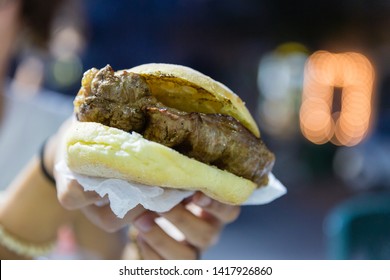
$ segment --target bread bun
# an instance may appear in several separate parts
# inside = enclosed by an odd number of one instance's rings
[[[66,161],[69,168],[75,172],[86,175],[108,178],[118,178],[150,185],[189,190],[199,190],[216,200],[230,204],[240,204],[247,200],[257,186],[251,181],[190,158],[179,153],[172,149],[162,145],[145,139],[138,133],[130,133],[114,128],[108,127],[98,123],[76,121],[69,129],[66,140]]]

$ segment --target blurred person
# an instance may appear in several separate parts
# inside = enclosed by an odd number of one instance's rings
[[[73,258],[88,258],[117,259],[126,256],[123,249],[128,243],[128,229],[130,224],[139,231],[136,238],[139,253],[138,257],[146,259],[197,259],[203,251],[216,242],[224,225],[235,220],[239,216],[240,207],[225,205],[199,193],[165,213],[154,213],[138,207],[131,211],[122,219],[118,219],[111,211],[108,205],[99,207],[95,204],[102,199],[95,192],[84,192],[81,186],[75,181],[69,181],[55,173],[55,182],[53,182],[53,171],[59,142],[67,125],[66,121],[62,128],[43,147],[39,156],[35,155],[13,181],[2,195],[0,205],[0,259],[37,258],[43,256],[60,257],[53,252],[59,230],[65,225],[72,229],[78,249]],[[2,32],[6,30],[0,54],[1,80],[4,78],[15,42],[19,39],[17,35],[28,24],[30,30],[29,37],[36,45],[45,46],[49,38],[49,27],[54,13],[62,1],[51,1],[48,7],[46,1],[4,1],[0,7]],[[177,240],[165,232],[156,222],[156,218],[161,216],[172,222],[184,234],[184,239]],[[201,209],[195,212],[189,209],[191,204],[196,204]]]
[[[102,243],[96,242],[92,246],[84,240],[81,244],[85,251],[91,251],[95,257],[104,258],[118,258],[124,241],[118,238],[118,234],[108,234],[86,222],[82,215],[63,210],[56,198],[55,191],[37,172],[38,161],[35,156],[20,174],[1,195],[0,211],[1,215],[0,221],[1,243],[5,242],[15,250],[9,250],[3,244],[0,248],[1,259],[35,257],[49,253],[49,249],[55,249],[57,233],[61,225],[71,224],[76,233],[81,227],[84,234],[93,231],[93,236],[105,238],[110,246],[103,247]],[[47,129],[39,129],[40,127],[22,129],[16,117],[22,120],[25,116],[24,111],[37,115],[31,116],[29,125],[34,126],[34,120],[40,121],[50,113],[40,111],[33,98],[20,100],[3,91],[10,88],[6,81],[6,74],[13,56],[17,54],[18,47],[26,37],[30,38],[22,43],[32,42],[36,46],[44,47],[49,38],[49,27],[55,10],[61,1],[53,1],[49,3],[42,1],[15,1],[0,1],[0,33],[2,37],[2,43],[0,47],[0,84],[1,88],[0,101],[0,110],[1,114],[0,123],[0,150],[2,154],[1,166],[4,173],[1,180],[2,190],[8,182],[8,175],[21,166],[35,147],[34,143],[42,140],[58,120],[59,115],[53,115],[51,121],[46,124]],[[29,133],[34,131],[43,135],[31,135],[26,137]],[[77,238],[81,238],[82,234],[76,234]]]

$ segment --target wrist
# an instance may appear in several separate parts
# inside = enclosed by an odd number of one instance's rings
[[[43,142],[40,152],[40,158],[41,170],[47,179],[51,182],[55,184],[54,173],[54,165],[55,159],[54,161],[55,155],[55,139],[54,135]]]

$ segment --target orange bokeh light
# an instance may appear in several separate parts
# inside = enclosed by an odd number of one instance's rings
[[[337,145],[354,146],[363,140],[369,132],[372,116],[373,90],[375,73],[371,64],[367,58],[362,54],[351,52],[337,54],[324,51],[319,51],[312,54],[307,61],[305,69],[304,82],[300,112],[300,125],[303,135],[309,140],[317,144],[322,144],[330,141]],[[332,112],[335,87],[342,89],[341,105],[340,112]]]

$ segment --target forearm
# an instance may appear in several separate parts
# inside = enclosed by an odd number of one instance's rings
[[[55,187],[43,174],[40,168],[40,164],[38,158],[33,158],[22,172],[18,176],[12,184],[8,188],[4,195],[3,201],[0,207],[0,223],[7,233],[18,239],[31,244],[42,245],[55,240],[58,227],[70,219],[71,212],[64,210],[60,205],[57,199]],[[0,254],[5,253],[4,246],[1,246]]]

